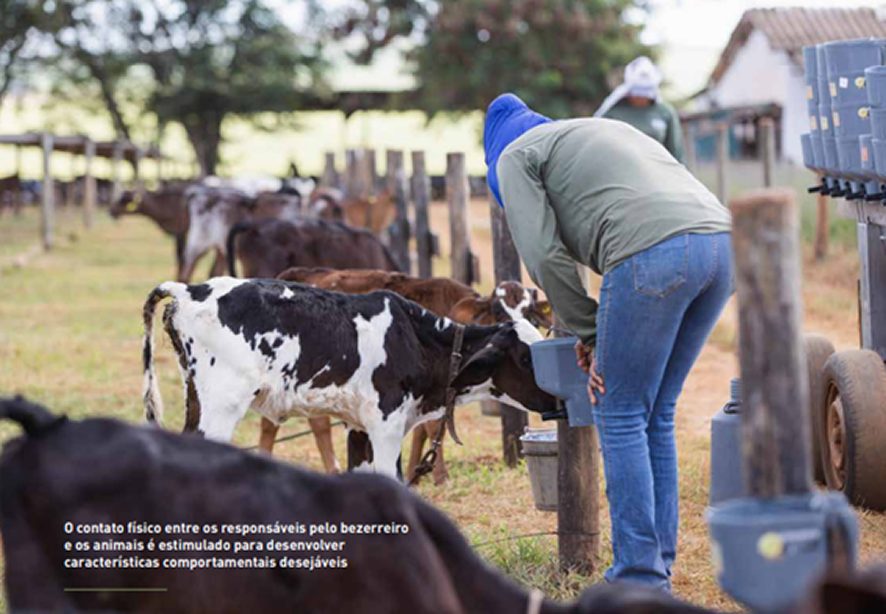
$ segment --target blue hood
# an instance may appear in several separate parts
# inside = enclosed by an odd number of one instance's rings
[[[533,111],[518,97],[510,93],[506,93],[499,96],[491,102],[487,110],[484,128],[484,140],[485,158],[488,169],[487,176],[488,185],[500,206],[504,206],[500,194],[496,168],[500,155],[509,144],[535,126],[553,121],[551,119]]]

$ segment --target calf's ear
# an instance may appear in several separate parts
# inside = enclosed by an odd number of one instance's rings
[[[539,325],[549,329],[553,325],[552,318],[553,311],[550,303],[546,300],[542,301],[535,301],[533,308],[533,312],[537,319]]]
[[[504,351],[492,344],[483,348],[468,359],[463,365],[459,371],[452,384],[453,387],[458,389],[478,384],[490,378],[495,370],[501,363],[505,357]]]

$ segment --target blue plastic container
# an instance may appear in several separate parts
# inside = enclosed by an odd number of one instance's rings
[[[886,108],[876,108],[872,107],[870,110],[871,120],[871,128],[870,132],[874,138],[882,139],[886,139]]]
[[[864,102],[837,103],[832,105],[832,127],[835,135],[839,137],[844,136],[851,136],[856,137],[864,134],[871,133],[871,129],[870,108],[865,97]]]
[[[820,109],[818,99],[807,100],[807,106],[809,121],[809,128],[810,132],[818,132],[819,128],[819,117]]]
[[[870,105],[873,107],[886,107],[886,66],[869,66],[865,71],[866,91]]]
[[[824,157],[822,141],[820,133],[814,132],[809,134],[812,147],[814,164],[815,168],[820,172],[824,170]]]
[[[881,186],[880,181],[877,177],[874,165],[874,154],[871,141],[873,136],[869,134],[859,136],[859,146],[861,166],[866,179],[865,186],[865,190],[868,195],[875,195],[881,193]]]
[[[804,166],[812,170],[817,170],[815,162],[811,138],[811,134],[805,133],[801,135],[801,144]]]
[[[823,151],[824,155],[823,157],[824,161],[823,170],[828,174],[835,177],[839,176],[839,166],[836,147],[836,139],[832,136],[826,136],[823,134],[822,139]]]
[[[816,64],[817,68],[816,81],[819,103],[823,104],[830,101],[831,95],[829,88],[827,69],[824,46],[823,44],[816,45]]]
[[[836,95],[835,100],[845,103],[853,102],[866,105],[869,104],[867,93],[865,71],[861,70],[844,75],[840,75],[834,82],[836,85]]]
[[[886,140],[883,140],[872,138],[871,142],[873,150],[874,168],[877,176],[881,183],[886,183]]]
[[[814,100],[818,98],[818,88],[817,81],[818,77],[817,66],[817,54],[815,45],[803,47],[804,73],[806,85],[806,96],[807,100]]]
[[[784,612],[791,606],[797,606],[813,582],[817,581],[828,566],[829,548],[828,530],[832,527],[843,534],[849,549],[850,565],[854,565],[857,554],[858,528],[854,513],[842,493],[817,493],[809,495],[787,496],[769,500],[748,498],[733,499],[708,509],[707,517],[712,543],[714,567],[718,582],[727,593],[754,612]]]
[[[741,380],[734,377],[730,383],[730,399],[724,407],[719,410],[712,419],[711,425],[710,466],[710,486],[709,501],[712,506],[725,501],[745,496],[746,492],[743,476],[743,464],[741,452]]]
[[[566,337],[538,341],[530,346],[536,383],[543,390],[561,399],[565,402],[570,427],[594,425],[593,413],[587,391],[588,376],[578,367],[574,348],[577,338],[573,337]]]
[[[841,77],[846,77],[853,74],[862,73],[867,67],[883,64],[886,40],[872,38],[830,42],[824,44],[825,64],[829,82],[837,86],[837,80]]]
[[[854,136],[844,136],[836,138],[837,153],[839,166],[844,178],[860,183],[866,181],[866,176],[861,166],[861,160],[860,147],[858,137]]]

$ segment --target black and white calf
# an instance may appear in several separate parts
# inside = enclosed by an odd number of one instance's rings
[[[162,407],[153,367],[152,331],[153,313],[157,303],[168,296],[173,299],[164,312],[165,327],[178,354],[185,386],[187,407],[186,430],[199,430],[211,439],[227,441],[250,407],[276,423],[295,413],[306,416],[331,415],[343,420],[350,428],[367,433],[373,453],[370,469],[395,476],[403,436],[420,423],[443,416],[456,325],[447,318],[439,317],[394,293],[382,291],[359,295],[342,294],[278,280],[218,278],[197,285],[166,282],[151,291],[144,308],[145,411],[148,421],[160,421]],[[462,366],[452,382],[456,405],[492,398],[525,410],[544,412],[555,410],[555,399],[535,385],[529,345],[543,337],[523,319],[491,326],[465,326]]]

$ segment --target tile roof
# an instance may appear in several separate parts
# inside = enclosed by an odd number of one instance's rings
[[[883,13],[874,8],[817,9],[805,8],[767,8],[746,10],[733,32],[711,76],[710,82],[716,83],[726,71],[741,48],[755,29],[759,29],[767,38],[772,49],[785,51],[794,62],[802,64],[802,47],[834,40],[874,37],[886,37],[886,21]]]

